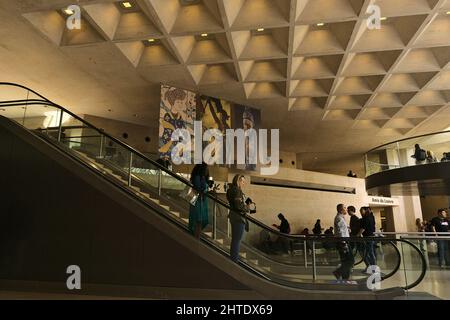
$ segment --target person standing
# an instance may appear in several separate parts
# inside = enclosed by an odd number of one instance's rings
[[[232,186],[228,190],[226,195],[231,209],[229,214],[229,218],[231,226],[232,232],[232,236],[230,250],[230,254],[231,260],[237,263],[239,259],[239,255],[240,245],[246,227],[248,231],[248,222],[246,216],[246,214],[250,212],[249,208],[245,201],[245,196],[242,190],[246,183],[245,176],[238,174],[233,178]]]
[[[431,220],[431,224],[434,232],[443,233],[449,233],[449,222],[447,219],[447,213],[445,209],[439,209],[437,213],[438,213],[437,217],[436,217]],[[449,250],[448,241],[450,240],[437,240],[439,264],[441,268],[445,268],[445,264],[448,268],[450,266],[450,262],[448,250]]]
[[[200,239],[201,232],[208,224],[208,201],[207,196],[208,188],[209,172],[207,164],[203,162],[202,164],[198,164],[194,166],[191,176],[190,180],[194,188],[199,194],[198,198],[194,205],[190,205],[189,214],[189,229],[192,234],[198,239]]]
[[[345,219],[345,215],[347,214],[347,210],[344,204],[337,204],[337,214],[334,221],[334,232],[336,237],[343,238],[337,242],[337,248],[340,256],[341,264],[333,273],[338,280],[342,278],[342,280],[349,280],[354,262],[354,258],[352,253],[347,242],[346,238],[349,239],[349,229]]]
[[[288,221],[284,216],[282,213],[278,213],[278,218],[281,222],[279,226],[273,223],[273,227],[277,228],[280,232],[286,234],[290,234],[290,225]],[[277,240],[278,247],[284,252],[287,253],[289,252],[289,247],[293,247],[290,244],[289,239],[282,236],[279,236]]]
[[[362,215],[360,222],[360,229],[357,236],[367,238],[374,237],[376,229],[375,222],[375,218],[373,213],[369,207],[362,207],[360,211]],[[366,266],[365,270],[362,272],[366,273],[368,267],[372,266],[376,266],[375,243],[374,241],[369,240],[364,242],[364,247],[365,251],[364,256],[364,262]]]
[[[318,218],[313,229],[313,234],[316,235],[320,235],[322,233],[321,220],[319,219]]]

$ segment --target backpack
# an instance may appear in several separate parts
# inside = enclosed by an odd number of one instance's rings
[[[420,149],[418,161],[422,161],[426,160],[426,151],[422,149]]]

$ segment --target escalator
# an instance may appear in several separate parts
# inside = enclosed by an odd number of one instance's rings
[[[377,299],[398,297],[421,282],[426,272],[425,258],[417,247],[405,240],[382,238],[374,239],[376,246],[381,285],[378,289],[369,289],[367,283],[369,275],[363,273],[362,251],[356,248],[365,247],[364,243],[367,239],[347,239],[355,253],[355,264],[351,282],[336,281],[332,273],[339,263],[339,257],[335,244],[343,239],[320,237],[308,237],[282,234],[265,225],[253,217],[249,217],[250,231],[242,241],[239,266],[229,260],[231,230],[228,220],[228,205],[215,194],[208,194],[208,205],[210,224],[202,234],[199,244],[188,233],[188,221],[189,205],[180,196],[181,191],[190,183],[186,176],[169,171],[148,157],[90,124],[76,115],[29,89],[19,85],[8,83],[0,83],[0,124],[11,132],[20,133],[23,139],[33,139],[40,145],[44,145],[74,162],[99,180],[99,188],[110,189],[124,197],[129,206],[136,206],[137,215],[149,223],[165,225],[164,233],[182,245],[177,247],[177,255],[195,255],[199,266],[210,268],[216,280],[220,278],[224,288],[255,292],[263,297],[299,299],[318,298]],[[266,243],[259,238],[263,233],[278,243],[286,244],[289,249],[284,252],[273,246],[274,241]],[[404,280],[400,275],[412,267],[418,272],[408,272],[415,275]],[[84,199],[85,210],[94,205],[88,199]],[[187,286],[199,285],[197,280],[192,280]],[[403,255],[404,247],[408,248],[408,258]],[[100,282],[92,277],[92,282]],[[135,285],[141,285],[137,279]]]

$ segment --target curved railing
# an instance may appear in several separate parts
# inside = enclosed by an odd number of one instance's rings
[[[131,195],[183,229],[188,230],[188,220],[189,204],[179,195],[186,186],[193,186],[184,176],[168,170],[140,152],[92,125],[80,117],[31,90],[21,85],[0,82],[0,115],[15,121],[42,138],[52,143],[72,156],[107,180]],[[354,283],[349,283],[349,289],[360,290],[367,290],[366,283],[368,275],[361,272],[365,268],[365,264],[361,262],[365,255],[365,249],[370,244],[374,245],[383,283],[387,283],[400,268],[401,258],[398,243],[408,246],[419,261],[422,253],[409,241],[402,239],[392,239],[387,237],[371,238],[338,238],[334,237],[290,235],[284,234],[267,226],[253,217],[249,215],[250,230],[242,241],[240,265],[266,279],[291,287],[314,289],[321,285],[333,285],[329,289],[343,289],[335,286],[333,271],[340,262],[339,244],[345,241],[355,254],[352,279]],[[223,254],[228,256],[231,242],[231,230],[228,218],[229,205],[216,194],[210,192],[207,196],[209,214],[211,223],[202,234],[202,240]],[[399,281],[388,284],[390,288],[397,287],[410,288],[409,284]],[[414,283],[420,280],[426,272],[426,265],[422,264],[421,272]]]
[[[379,172],[406,167],[450,161],[450,131],[443,131],[434,133],[412,137],[388,143],[368,151],[365,155],[366,177]],[[419,145],[421,152],[416,153],[415,145]]]

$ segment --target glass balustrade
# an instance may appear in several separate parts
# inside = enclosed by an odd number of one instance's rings
[[[409,138],[386,144],[371,150],[365,155],[366,173],[366,177],[379,172],[400,168],[412,166],[432,164],[442,162],[450,162],[450,130],[441,132]]]
[[[427,271],[422,252],[412,243],[406,239],[382,237],[368,239],[358,238],[341,239],[333,237],[313,237],[289,235],[283,234],[265,225],[253,217],[248,216],[249,228],[242,240],[240,250],[240,265],[265,278],[283,285],[300,288],[315,288],[307,285],[327,285],[327,289],[342,290],[342,284],[353,290],[376,290],[414,285]],[[67,110],[26,89],[0,83],[0,115],[15,121],[78,159],[150,207],[159,214],[188,231],[190,205],[181,196],[181,192],[191,185],[184,175],[166,169],[153,160],[99,129]],[[229,256],[232,234],[228,216],[230,207],[216,193],[210,192],[207,196],[209,223],[201,235],[203,241],[222,254]],[[335,269],[344,263],[349,265],[349,283],[336,279]],[[368,288],[367,281],[374,271],[381,281],[381,287]],[[367,251],[372,252],[378,269],[367,272]],[[12,87],[14,92],[10,93],[7,87]],[[403,276],[397,271],[403,268]]]

